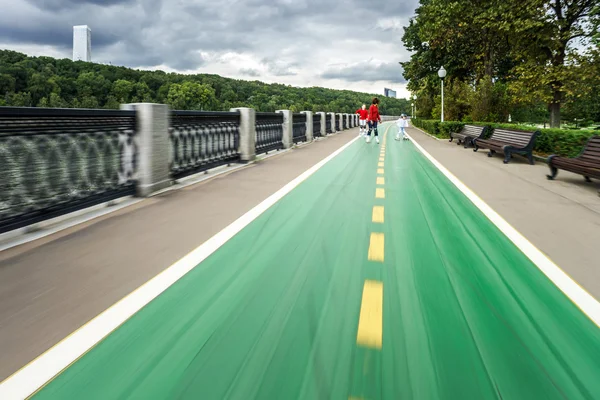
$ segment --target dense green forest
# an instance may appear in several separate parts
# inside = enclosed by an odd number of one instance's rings
[[[403,41],[406,48],[412,52],[411,59],[403,63],[404,77],[409,80],[408,89],[417,95],[417,113],[420,118],[439,119],[441,112],[440,79],[437,73],[442,65],[447,70],[444,111],[446,120],[507,122],[510,114],[512,121],[545,123],[557,128],[561,122],[590,124],[592,120],[600,123],[600,5],[597,0],[550,1],[546,0],[421,0],[416,13],[404,30]]]
[[[67,59],[56,59],[48,57],[31,57],[14,51],[0,50],[0,106],[7,106],[118,109],[121,103],[140,102],[167,103],[174,109],[185,110],[208,110],[219,111],[237,107],[251,107],[258,111],[271,112],[281,108],[296,111],[316,111],[353,113],[361,104],[369,102],[373,95],[345,90],[335,90],[317,87],[300,88],[279,84],[267,84],[257,81],[236,80],[215,75],[204,74],[188,75],[158,71],[144,71],[93,63],[73,62]],[[411,107],[409,101],[404,99],[384,98],[378,96],[382,101],[380,108],[383,114],[391,115],[408,114]]]

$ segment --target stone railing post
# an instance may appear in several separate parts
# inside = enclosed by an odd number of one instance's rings
[[[321,137],[325,137],[326,135],[326,115],[328,115],[324,112],[318,112],[319,115],[320,113],[321,118],[320,129]]]
[[[330,115],[331,119],[331,134],[336,133],[335,123],[336,119],[336,114],[331,112],[332,113],[327,113]]]
[[[291,110],[276,110],[277,113],[282,113],[284,118],[283,125],[282,123],[283,131],[283,138],[282,140],[284,149],[292,148],[293,144],[293,114]]]
[[[242,162],[250,162],[256,159],[256,127],[255,123],[256,119],[256,113],[254,109],[250,108],[233,108],[229,111],[238,111],[240,114],[240,123],[239,128],[240,140],[239,144],[240,158]]]
[[[137,122],[138,160],[138,173],[136,194],[141,197],[145,197],[155,192],[171,185],[171,180],[169,162],[169,156],[171,149],[171,144],[169,138],[169,110],[168,105],[148,103],[135,103],[131,104],[123,104],[119,107],[123,110],[135,110]]]
[[[313,141],[314,136],[313,129],[313,112],[311,111],[302,111],[302,113],[306,115],[306,134],[307,142],[309,142]]]
[[[338,113],[337,116],[339,128],[340,132],[341,131],[345,130],[343,128],[342,118],[342,114],[340,113]]]
[[[348,129],[352,128],[351,124],[350,123],[350,115],[346,113],[347,114],[344,114],[345,119],[346,121],[346,125]]]

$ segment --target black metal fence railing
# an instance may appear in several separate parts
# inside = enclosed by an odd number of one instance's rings
[[[222,165],[226,165],[240,159],[239,146],[240,131],[239,133],[240,117],[239,112],[214,112],[192,111],[172,111],[169,132],[171,147],[170,168],[172,176],[177,179]]]
[[[255,118],[256,140],[256,154],[264,153],[275,150],[283,149],[283,126],[284,118],[282,113],[256,112]]]
[[[331,114],[327,113],[326,116],[326,134],[330,134],[333,132],[332,129],[332,118]]]
[[[316,113],[314,114],[313,115],[313,137],[321,137],[321,114]]]
[[[306,126],[306,120],[307,122],[306,114],[300,113],[293,113],[293,124],[292,129],[293,143],[307,142],[306,131],[307,131]]]
[[[335,114],[335,128],[336,132],[338,132],[342,129],[340,129],[339,119],[340,121],[339,115]]]
[[[76,109],[57,109],[0,107],[0,233],[15,229],[114,199],[135,193],[138,151],[136,143],[136,122],[135,111],[119,111]]]

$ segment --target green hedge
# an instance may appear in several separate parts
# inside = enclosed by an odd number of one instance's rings
[[[450,132],[456,132],[461,130],[465,124],[461,122],[449,121],[441,122],[437,120],[432,120],[412,119],[411,121],[413,125],[439,138],[445,138],[450,139]]]
[[[576,157],[582,150],[584,146],[591,136],[600,133],[592,131],[576,131],[564,129],[540,129],[524,125],[477,122],[473,122],[472,125],[483,126],[487,126],[490,134],[492,129],[497,128],[514,129],[528,131],[534,131],[539,130],[541,134],[537,138],[534,151],[536,155],[543,156],[547,156],[551,154],[557,154],[561,156]],[[450,132],[456,132],[462,129],[465,123],[453,121],[442,122],[435,120],[429,120],[413,119],[412,124],[439,138],[449,138]]]

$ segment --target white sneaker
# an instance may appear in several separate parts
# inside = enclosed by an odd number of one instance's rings
[[[375,137],[376,143],[379,144],[379,138],[377,137]]]
[[[395,138],[395,140],[400,140],[400,135],[396,135]]]
[[[367,136],[366,139],[366,143],[370,143],[370,138],[371,140],[370,136]]]

